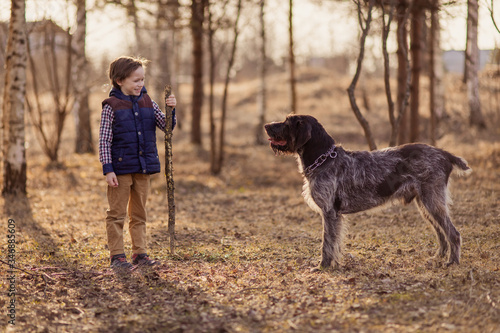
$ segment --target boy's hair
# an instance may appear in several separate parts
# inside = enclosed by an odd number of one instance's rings
[[[117,82],[125,79],[133,72],[140,67],[146,68],[146,65],[150,62],[147,59],[139,57],[121,56],[112,61],[109,68],[109,77],[113,86],[118,89],[121,89]]]

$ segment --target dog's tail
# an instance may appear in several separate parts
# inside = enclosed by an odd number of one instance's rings
[[[454,168],[460,176],[464,175],[468,175],[473,172],[472,171],[472,170],[468,165],[467,161],[464,159],[447,152],[448,158],[449,160],[452,164]]]

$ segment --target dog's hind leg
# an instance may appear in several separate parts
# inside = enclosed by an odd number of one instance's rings
[[[342,254],[342,244],[344,233],[344,228],[341,214],[334,210],[322,213],[323,221],[323,232],[322,255],[321,263],[318,269],[321,270],[329,268],[333,264],[338,267]]]
[[[431,215],[430,213],[424,205],[418,196],[415,201],[418,208],[423,218],[429,222],[432,226],[436,234],[437,238],[439,242],[439,247],[435,255],[436,260],[445,256],[448,249],[448,244],[447,239],[441,228]]]
[[[442,242],[441,237],[444,235],[448,244],[449,252],[449,259],[446,266],[448,266],[454,263],[459,264],[460,260],[461,240],[460,234],[451,221],[448,210],[448,191],[447,186],[444,186],[440,189],[438,191],[434,185],[432,189],[422,189],[422,197],[417,202],[421,201],[421,204],[430,215],[432,219],[431,222],[436,223],[440,230],[442,236],[438,236],[440,243]],[[440,249],[437,254],[439,254],[444,246],[440,244]],[[436,227],[435,226],[436,232],[438,232]]]

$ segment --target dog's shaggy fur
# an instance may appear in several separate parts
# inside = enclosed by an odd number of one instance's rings
[[[333,261],[337,266],[341,258],[343,231],[342,215],[364,211],[381,205],[392,200],[399,199],[407,204],[414,200],[425,220],[429,221],[436,233],[440,245],[435,257],[444,257],[449,250],[447,265],[460,262],[461,237],[450,218],[448,208],[449,201],[448,184],[449,177],[454,167],[462,171],[471,171],[465,160],[440,149],[424,144],[410,144],[370,152],[366,151],[349,151],[335,145],[335,141],[314,117],[303,115],[290,115],[284,122],[265,124],[265,129],[269,136],[271,147],[275,153],[293,154],[297,156],[299,167],[304,177],[304,187],[303,196],[310,207],[321,215],[323,220],[323,233],[322,256],[319,269],[329,268]]]

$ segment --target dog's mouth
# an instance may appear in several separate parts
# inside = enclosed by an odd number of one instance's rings
[[[273,151],[275,155],[286,154],[289,152],[288,146],[288,142],[285,140],[279,138],[273,137],[271,137],[267,140],[270,142],[270,146]]]
[[[267,139],[269,140],[271,145],[280,146],[285,146],[287,145],[287,141],[285,140],[280,140],[276,138],[271,138]]]

